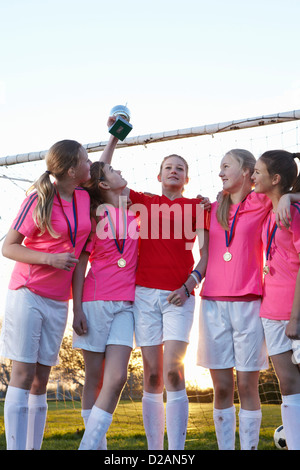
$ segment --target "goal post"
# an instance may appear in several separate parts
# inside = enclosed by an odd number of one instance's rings
[[[205,135],[210,135],[237,130],[248,129],[253,127],[257,127],[293,121],[300,119],[300,110],[294,110],[275,114],[265,115],[249,118],[240,119],[231,121],[217,123],[182,129],[168,131],[144,135],[129,137],[123,141],[119,141],[116,148],[131,147],[141,145],[146,145],[153,143],[163,142]],[[0,158],[0,166],[5,166],[34,161],[42,160],[46,157],[47,149],[42,151],[32,152],[8,156]],[[86,149],[88,153],[103,151],[108,141],[85,144],[83,145]]]

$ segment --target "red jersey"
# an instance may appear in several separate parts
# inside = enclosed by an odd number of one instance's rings
[[[194,261],[192,250],[196,235],[196,229],[209,229],[210,217],[209,213],[204,210],[199,199],[190,199],[182,197],[172,200],[165,196],[151,196],[130,190],[130,199],[133,204],[130,209],[139,214],[140,222],[139,255],[136,280],[136,284],[146,287],[172,291],[181,287],[194,267]]]

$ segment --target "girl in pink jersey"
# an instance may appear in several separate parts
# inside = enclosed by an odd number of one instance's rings
[[[91,165],[91,179],[84,186],[91,196],[92,224],[93,228],[91,239],[80,256],[79,263],[75,270],[73,283],[74,329],[73,347],[82,348],[85,365],[85,381],[82,400],[82,415],[86,429],[79,450],[87,450],[106,449],[106,433],[112,421],[114,411],[127,378],[127,368],[133,344],[133,334],[134,328],[133,307],[138,247],[138,227],[135,215],[127,207],[127,197],[122,199],[121,195],[127,183],[119,171],[115,171],[108,163],[96,162]],[[86,266],[89,260],[91,268],[85,278]]]
[[[282,150],[266,151],[257,161],[253,177],[255,185],[255,192],[265,194],[273,204],[263,225],[262,238],[265,254],[264,280],[263,297],[260,312],[262,319],[265,333],[267,348],[279,380],[282,397],[281,412],[288,450],[300,450],[300,372],[299,368],[300,360],[300,236],[300,204],[293,204],[290,209],[290,223],[288,228],[277,226],[274,213],[281,197],[300,190],[300,178],[295,160],[300,158],[300,153],[294,154]]]
[[[259,370],[268,367],[263,328],[259,316],[262,291],[262,251],[261,236],[262,224],[272,205],[266,196],[253,193],[251,178],[256,160],[250,152],[240,149],[233,149],[222,158],[220,176],[223,183],[223,192],[220,201],[212,203],[208,263],[203,287],[199,323],[198,365],[209,368],[214,385],[214,420],[219,449],[234,449],[236,423],[235,408],[233,403],[234,391],[234,379],[233,368],[236,369],[238,391],[241,405],[239,416],[239,430],[241,449],[257,449],[261,419],[260,401],[258,391]],[[283,208],[279,212],[282,219],[287,205],[282,203]]]
[[[91,225],[89,213],[90,201],[88,193],[78,186],[90,178],[90,164],[86,150],[76,141],[64,140],[53,145],[46,156],[47,171],[33,184],[33,190],[25,200],[5,239],[2,250],[3,255],[16,261],[10,281],[4,321],[2,329],[0,354],[12,360],[12,372],[5,400],[4,413],[7,450],[41,449],[47,411],[46,390],[51,367],[57,363],[59,349],[63,336],[67,319],[68,303],[70,296],[72,274],[78,258],[91,230]],[[54,185],[50,179],[50,174],[56,179]]]
[[[178,155],[171,155],[163,160],[158,178],[162,185],[162,196],[152,196],[130,190],[126,188],[123,193],[128,196],[132,204],[131,209],[140,212],[140,239],[134,309],[136,343],[142,350],[144,372],[143,417],[149,449],[163,450],[165,422],[163,395],[164,385],[167,392],[166,417],[169,450],[180,450],[184,448],[188,417],[188,398],[186,393],[183,362],[189,340],[189,334],[193,323],[194,299],[193,290],[205,274],[209,220],[208,212],[202,210],[202,234],[204,238],[201,251],[201,259],[193,272],[194,260],[191,252],[195,236],[184,232],[184,216],[195,232],[197,217],[197,210],[201,201],[184,198],[182,194],[184,186],[188,181],[188,169],[186,161]],[[152,210],[160,208],[160,215],[154,221]],[[165,233],[162,227],[164,222],[169,223],[170,233]],[[110,162],[117,139],[111,147],[111,154],[107,161]]]

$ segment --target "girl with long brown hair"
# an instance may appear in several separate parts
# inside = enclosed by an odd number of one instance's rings
[[[300,191],[300,178],[296,162],[300,157],[300,153],[292,153],[282,150],[273,150],[263,153],[256,163],[253,178],[256,193],[265,194],[273,204],[263,225],[262,238],[265,253],[264,280],[263,296],[260,312],[263,324],[268,352],[272,360],[279,381],[282,397],[281,412],[288,450],[300,450],[300,320],[300,206],[297,202],[290,207],[290,226],[279,229],[275,219],[275,213],[281,196],[293,194]]]

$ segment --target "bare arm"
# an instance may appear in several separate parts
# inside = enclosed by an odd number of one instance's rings
[[[72,281],[73,303],[73,315],[74,313],[73,322],[73,327],[75,332],[79,335],[81,335],[87,332],[87,324],[85,315],[82,309],[82,295],[86,269],[89,257],[89,253],[83,251],[79,258],[79,262],[76,267],[74,271]]]
[[[21,233],[11,228],[10,229],[3,244],[2,251],[3,256],[4,256],[15,261],[31,264],[48,265],[60,269],[70,271],[78,261],[73,253],[68,252],[66,253],[51,253],[36,251],[28,248],[22,244],[24,237]]]
[[[290,319],[288,325],[287,323],[286,331],[286,335],[291,339],[295,339],[299,340],[300,338],[300,269],[299,269],[297,277],[295,290],[293,304]],[[300,256],[299,254],[299,258],[300,260]]]
[[[284,227],[289,228],[291,220],[290,205],[295,202],[299,202],[300,200],[300,193],[289,193],[281,196],[276,211],[276,222],[277,224],[279,229],[281,229],[281,223]]]
[[[106,163],[111,164],[114,152],[118,142],[119,141],[117,137],[110,135],[110,137],[107,145],[102,153],[101,157],[100,157],[99,161]],[[116,118],[115,116],[109,116],[107,124],[109,128],[114,122],[115,122]],[[126,187],[121,194],[127,197],[129,197],[130,189]]]
[[[103,151],[99,160],[100,161],[110,164],[112,160],[113,154],[118,142],[118,138],[112,135],[110,135],[108,143]],[[109,128],[115,122],[116,118],[117,117],[111,116],[109,116],[107,124]]]

